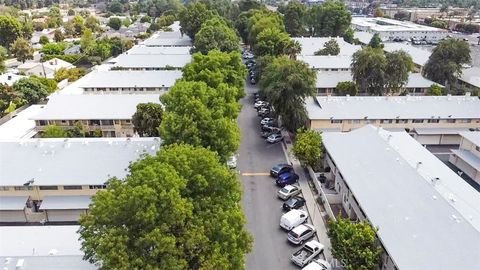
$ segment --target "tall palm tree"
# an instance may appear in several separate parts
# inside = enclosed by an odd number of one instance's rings
[[[301,53],[302,48],[300,43],[296,40],[291,42],[287,49],[287,54],[289,55],[290,59],[292,59],[296,60],[296,55]]]

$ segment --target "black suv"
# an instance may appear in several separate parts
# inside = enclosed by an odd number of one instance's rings
[[[298,209],[304,206],[305,204],[305,199],[301,197],[297,196],[290,198],[288,201],[284,202],[283,206],[283,210],[288,211],[289,211],[292,209]]]

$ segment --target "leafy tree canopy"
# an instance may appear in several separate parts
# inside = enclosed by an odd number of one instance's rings
[[[211,50],[216,49],[225,52],[238,51],[239,49],[240,40],[235,31],[226,23],[224,19],[218,16],[216,16],[208,20],[203,23],[201,28],[195,37],[194,44],[195,50],[204,54],[206,54]]]
[[[107,24],[108,26],[115,30],[119,30],[121,28],[122,24],[122,20],[118,17],[112,17],[110,18],[109,19],[109,20]]]
[[[324,47],[325,48],[321,49],[314,53],[316,55],[338,55],[340,52],[340,48],[338,42],[334,39],[328,40],[330,41],[325,42]]]
[[[312,7],[309,11],[308,18],[308,25],[310,29],[310,34],[313,36],[327,36],[331,37],[336,36],[343,36],[344,32],[349,28],[351,21],[351,15],[344,3],[336,0],[328,0],[320,5],[316,5]]]
[[[45,130],[41,133],[41,137],[44,138],[64,138],[68,137],[68,135],[67,131],[63,128],[56,125],[50,125],[45,128]]]
[[[378,34],[379,33],[375,33],[371,39],[368,45],[373,48],[383,48],[384,46],[380,37]]]
[[[17,60],[23,63],[27,60],[32,59],[33,59],[33,56],[34,50],[30,44],[30,41],[20,37],[12,44],[10,52],[15,56]]]
[[[354,82],[348,81],[344,81],[338,83],[335,89],[335,94],[339,95],[340,96],[344,96],[348,95],[353,96],[357,95],[358,90],[357,86]]]
[[[292,149],[294,155],[303,163],[309,166],[314,167],[319,161],[322,154],[322,141],[321,134],[315,130],[307,129],[299,129],[297,133],[296,139]]]
[[[289,50],[291,47],[293,42],[287,33],[277,28],[267,28],[258,34],[255,44],[254,49],[256,56],[262,56],[267,55],[278,56],[288,54]]]
[[[6,48],[9,48],[14,41],[17,40],[18,37],[22,37],[22,26],[18,20],[16,18],[9,15],[0,15],[0,46],[2,46]]]
[[[136,106],[136,111],[132,117],[132,122],[134,126],[135,131],[142,137],[146,136],[147,137],[159,137],[158,129],[160,125],[162,120],[163,110],[162,105],[157,103],[141,103]]]
[[[426,93],[426,95],[431,96],[442,96],[443,94],[443,88],[437,84],[432,84],[429,88]]]
[[[286,32],[292,36],[297,37],[302,36],[306,34],[306,23],[307,9],[305,5],[297,0],[289,1],[283,12],[284,15],[283,18]]]
[[[17,81],[13,86],[13,90],[17,92],[22,94],[22,96],[28,103],[33,104],[37,103],[41,100],[48,96],[51,92],[49,88],[43,84],[39,78],[35,77],[30,77],[26,78],[23,78]]]
[[[195,36],[200,29],[203,23],[210,19],[214,18],[218,13],[214,10],[210,10],[204,3],[194,2],[187,5],[185,9],[180,12],[179,16],[181,31],[186,34],[194,40]]]

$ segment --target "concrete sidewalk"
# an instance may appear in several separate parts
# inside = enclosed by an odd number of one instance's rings
[[[291,150],[293,146],[291,138],[287,132],[282,132],[285,139],[282,144],[282,147],[289,165],[290,163],[294,168],[295,172],[299,175],[299,185],[302,190],[303,197],[305,198],[307,210],[309,214],[311,222],[317,230],[317,235],[318,241],[324,245],[325,249],[324,253],[326,261],[331,261],[333,258],[331,252],[331,244],[329,238],[327,235],[326,223],[325,225],[323,218],[316,200],[317,196],[313,192],[310,187],[308,183],[304,168],[302,167],[300,163],[293,155]]]

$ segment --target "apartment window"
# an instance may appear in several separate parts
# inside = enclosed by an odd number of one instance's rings
[[[342,123],[342,120],[331,120],[331,123],[334,124],[338,124]]]
[[[404,124],[408,123],[408,120],[406,119],[396,119],[395,123],[396,121],[397,125],[399,123]]]
[[[428,119],[428,121],[426,122],[431,123],[439,123],[439,119]]]
[[[63,189],[66,190],[81,190],[82,188],[82,186],[80,185],[71,185],[67,186],[63,186]]]
[[[476,146],[475,149],[476,151],[480,151],[480,146]]]
[[[48,125],[48,121],[44,120],[39,120],[38,122],[40,126],[47,126]]]
[[[114,121],[112,120],[101,120],[101,124],[104,125],[113,125],[114,123]]]
[[[357,120],[353,120],[354,125],[355,124],[359,124],[360,122],[360,120],[356,119]]]
[[[15,185],[14,190],[18,191],[27,190],[33,190],[33,187],[31,186],[16,186]]]
[[[422,119],[414,119],[413,118],[412,123],[422,123],[425,121]]]
[[[447,119],[447,121],[446,119],[447,123],[456,123],[456,119]]]
[[[106,189],[106,185],[91,185],[90,184],[89,189]]]
[[[0,186],[0,191],[8,191],[10,188],[6,186]]]
[[[387,123],[393,123],[393,120],[391,119],[381,119],[380,122],[380,124]]]
[[[128,119],[124,121],[127,123],[131,123],[131,121],[132,120]]]
[[[463,119],[459,121],[461,122],[459,123],[471,123],[471,119]]]
[[[42,190],[58,190],[58,186],[39,186],[39,189]]]

